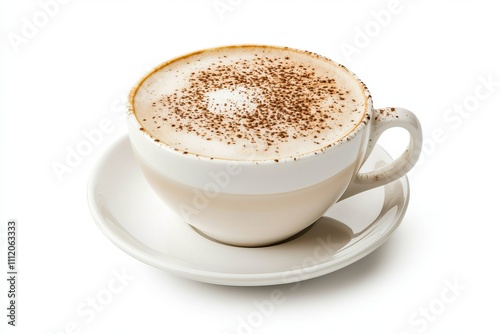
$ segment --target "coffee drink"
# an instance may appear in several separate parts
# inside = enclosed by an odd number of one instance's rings
[[[131,145],[144,176],[154,192],[187,223],[205,236],[227,244],[242,246],[261,246],[283,241],[314,223],[333,203],[361,192],[384,185],[405,175],[416,162],[422,145],[422,134],[418,120],[412,112],[402,108],[374,109],[370,93],[362,81],[345,67],[314,53],[282,47],[245,45],[222,47],[195,52],[164,63],[142,78],[129,94],[127,120]],[[403,154],[388,164],[372,171],[360,172],[360,168],[371,153],[381,135],[391,127],[401,127],[410,133],[409,143]]]
[[[239,46],[206,50],[175,59],[160,66],[142,81],[133,100],[133,107],[136,117],[144,130],[158,141],[182,153],[229,160],[281,160],[323,150],[345,138],[364,119],[367,103],[359,82],[344,67],[313,53],[285,48],[261,46]]]

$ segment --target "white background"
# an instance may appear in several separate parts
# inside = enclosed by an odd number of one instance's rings
[[[493,1],[370,1],[256,1],[246,0],[154,1],[73,1],[50,8],[51,16],[44,14],[43,3],[58,3],[51,1],[1,1],[1,191],[2,268],[6,265],[5,225],[9,218],[18,220],[18,316],[16,328],[7,325],[5,270],[2,269],[0,320],[7,333],[295,333],[313,332],[368,333],[451,333],[498,332],[498,301],[500,297],[498,262],[500,252],[498,206],[498,146],[500,93],[499,6]],[[346,65],[369,86],[376,107],[399,106],[413,110],[422,121],[426,143],[419,165],[410,175],[411,203],[401,227],[384,246],[362,260],[332,274],[303,283],[298,290],[286,294],[286,299],[259,326],[244,330],[241,323],[257,312],[255,302],[266,300],[275,287],[246,288],[215,286],[181,279],[137,261],[118,249],[98,230],[89,213],[86,198],[87,179],[99,156],[117,139],[126,134],[123,118],[124,96],[141,75],[159,63],[182,54],[207,47],[244,43],[283,45],[317,52]],[[112,121],[112,128],[82,161],[59,179],[53,169],[54,162],[64,163],[68,151],[85,139],[84,132],[96,129],[104,118]],[[78,307],[107,287],[115,272],[125,271],[132,278],[94,318],[77,313]],[[381,144],[395,154],[404,146],[405,134],[394,132],[384,137]],[[450,283],[460,286],[456,292],[447,292],[445,303],[442,294]],[[35,30],[25,27],[36,22]]]

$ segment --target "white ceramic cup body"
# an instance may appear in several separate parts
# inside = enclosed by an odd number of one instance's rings
[[[130,140],[137,159],[141,165],[145,178],[159,197],[188,223],[207,236],[223,243],[241,246],[265,246],[282,241],[303,230],[320,218],[329,207],[340,199],[371,188],[382,185],[403,176],[415,164],[420,151],[422,138],[419,122],[411,112],[399,108],[373,109],[371,96],[367,88],[356,76],[341,65],[332,62],[332,66],[336,66],[350,74],[358,83],[365,99],[365,113],[363,119],[340,140],[328,146],[313,152],[276,161],[227,160],[182,153],[159,141],[142,128],[134,113],[134,99],[138,86],[130,92],[127,120]],[[404,127],[410,134],[410,143],[404,154],[393,163],[371,173],[359,174],[359,169],[371,151],[382,132],[393,126]]]

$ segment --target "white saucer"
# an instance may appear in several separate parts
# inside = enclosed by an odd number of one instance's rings
[[[362,258],[383,244],[399,225],[405,213],[409,198],[409,185],[406,177],[385,186],[362,193],[338,203],[310,228],[291,240],[274,246],[255,248],[234,247],[212,241],[202,236],[172,213],[150,189],[133,157],[128,138],[124,137],[111,146],[98,162],[89,182],[88,197],[90,210],[97,225],[112,242],[126,253],[147,264],[193,280],[216,284],[246,286],[272,285],[301,281],[330,273],[346,266]],[[370,169],[392,160],[384,150],[377,145],[363,169]]]

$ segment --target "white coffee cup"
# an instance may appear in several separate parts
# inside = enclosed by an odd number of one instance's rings
[[[373,109],[371,96],[366,86],[352,73],[343,66],[329,60],[332,66],[340,71],[344,71],[356,81],[365,99],[364,104],[365,110],[362,121],[354,126],[349,133],[337,142],[312,152],[278,160],[272,159],[256,161],[246,160],[232,160],[202,156],[180,151],[160,141],[144,130],[135,113],[134,102],[136,94],[144,79],[129,94],[129,107],[127,122],[132,146],[147,181],[160,198],[189,224],[206,236],[223,243],[240,246],[260,246],[269,245],[285,240],[313,224],[333,204],[340,200],[370,189],[384,185],[405,175],[415,164],[421,151],[422,134],[419,122],[414,113],[402,108]],[[359,169],[370,154],[378,139],[385,130],[394,127],[404,128],[409,134],[409,143],[402,155],[389,164],[367,173],[360,173]],[[318,56],[304,51],[294,50],[314,57]],[[279,51],[282,47],[264,46]],[[154,69],[144,77],[147,78],[158,69]],[[246,46],[229,46],[232,50]],[[168,66],[172,60],[158,67]]]

